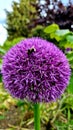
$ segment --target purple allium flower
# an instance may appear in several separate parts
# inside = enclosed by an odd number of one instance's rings
[[[27,99],[34,102],[45,102],[54,101],[61,96],[69,82],[70,76],[70,69],[69,64],[66,58],[66,57],[61,50],[58,49],[54,44],[40,38],[29,38],[25,40],[23,40],[18,44],[11,48],[4,57],[3,62],[2,71],[3,77],[3,81],[6,89],[10,92],[13,97],[16,97],[22,99],[26,98]]]

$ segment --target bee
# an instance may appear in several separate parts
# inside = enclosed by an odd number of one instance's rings
[[[33,47],[29,49],[28,50],[28,55],[29,55],[36,51],[37,50]]]

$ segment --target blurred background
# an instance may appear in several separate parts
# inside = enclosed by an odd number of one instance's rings
[[[13,0],[6,0],[8,1],[2,0],[0,3],[0,129],[3,130],[33,130],[33,125],[34,121],[33,114],[33,104],[24,99],[24,101],[15,99],[13,98],[5,91],[2,80],[2,75],[1,71],[2,65],[2,61],[3,57],[8,50],[14,45],[21,41],[21,40],[26,38],[35,36],[36,37],[40,37],[52,42],[62,50],[65,54],[69,61],[71,70],[71,75],[70,82],[65,92],[62,96],[61,99],[51,103],[43,103],[40,105],[41,113],[41,130],[73,130],[73,1],[71,0]]]
[[[63,6],[69,7],[67,6],[72,5],[73,1],[69,0],[71,1],[67,0],[60,0],[62,1],[58,0],[59,1],[55,0],[56,1],[52,0],[51,1],[47,0],[37,0],[37,3],[35,0],[33,1],[27,0],[28,2],[26,2],[27,3],[29,2],[30,3],[30,5],[34,7],[35,9],[38,17],[40,18],[41,15],[42,19],[37,19],[36,18],[36,23],[32,17],[32,19],[35,23],[33,24],[38,24],[36,25],[44,23],[45,25],[47,24],[48,26],[48,23],[57,22],[61,22],[61,20],[59,17],[60,21],[55,20],[53,17],[54,13],[53,15],[52,9],[54,9],[54,11],[55,11],[56,8],[56,12],[55,12],[53,12],[57,15],[60,15],[55,13],[57,12],[57,9],[59,12],[61,10],[60,14],[61,13],[63,10],[63,14],[64,12],[67,16],[68,17],[69,14],[67,15],[65,10]],[[0,15],[1,13],[0,18],[0,45],[4,45],[3,44],[7,37],[7,31],[5,27],[3,26],[5,26],[7,22],[6,20],[8,19],[8,15],[7,13],[8,11],[12,13],[12,12],[14,9],[14,7],[13,7],[15,3],[18,3],[19,5],[20,1],[18,0],[13,0],[15,1],[11,0],[7,0],[6,3],[4,0],[2,0],[0,3]],[[30,10],[26,9],[28,10],[28,14],[31,14],[33,13],[35,15],[34,12],[32,12],[31,7]],[[49,13],[49,10],[51,14],[52,13],[51,17],[50,15],[48,18]],[[67,20],[66,20],[63,22],[67,22],[67,21],[69,19],[67,18],[66,18]],[[34,5],[32,5],[32,2],[34,2],[35,6],[35,7],[34,6]],[[67,28],[71,28],[69,26],[69,24]],[[29,25],[32,26],[36,26],[34,25]],[[26,6],[27,7],[29,5],[26,5]],[[25,3],[25,1],[23,1],[24,3]],[[21,14],[21,12],[18,13]],[[30,18],[31,17],[30,15],[29,15]],[[29,20],[30,19],[29,17],[28,22]],[[5,2],[5,4],[3,3]],[[62,26],[61,24],[60,26]],[[66,26],[65,24],[64,26]],[[17,7],[17,4],[16,5]],[[50,20],[49,18],[50,17]]]

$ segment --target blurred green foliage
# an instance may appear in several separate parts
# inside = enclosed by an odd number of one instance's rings
[[[57,24],[53,24],[49,26],[44,29],[44,32],[49,35],[50,39],[54,40],[53,41],[54,43],[54,41],[59,44],[60,49],[62,46],[64,49],[69,48],[73,48],[73,39],[72,41],[73,37],[73,32],[72,32],[67,29],[60,29],[58,25]]]
[[[29,30],[27,25],[30,23],[30,22],[33,17],[35,20],[36,14],[36,10],[34,6],[31,5],[33,4],[29,4],[33,2],[35,3],[36,0],[30,0],[32,1],[26,0],[20,0],[19,2],[13,1],[12,6],[12,11],[11,12],[6,10],[6,17],[7,15],[6,20],[6,29],[8,33],[8,39],[11,40],[18,37],[28,37],[28,33],[30,32],[30,28]]]
[[[2,52],[5,53],[7,51],[13,46],[18,43],[25,38],[23,37],[20,37],[16,38],[12,40],[7,40],[5,41],[3,46],[1,46],[1,54]]]

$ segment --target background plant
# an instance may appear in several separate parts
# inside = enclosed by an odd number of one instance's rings
[[[27,1],[25,0],[19,0],[19,2],[13,2],[12,5],[12,11],[10,12],[6,10],[7,19],[6,20],[6,27],[8,34],[8,39],[13,39],[19,37],[28,37],[29,33],[31,33],[31,30],[37,26],[38,25],[43,25],[41,26],[45,27],[53,23],[54,23],[58,24],[61,29],[68,29],[72,31],[73,19],[72,21],[73,17],[73,5],[71,1],[72,0],[69,0],[67,5],[66,6],[61,2],[63,1],[53,0],[43,0],[43,2],[40,1],[42,0],[30,0],[32,1],[28,0]],[[29,7],[31,8],[28,8]]]

